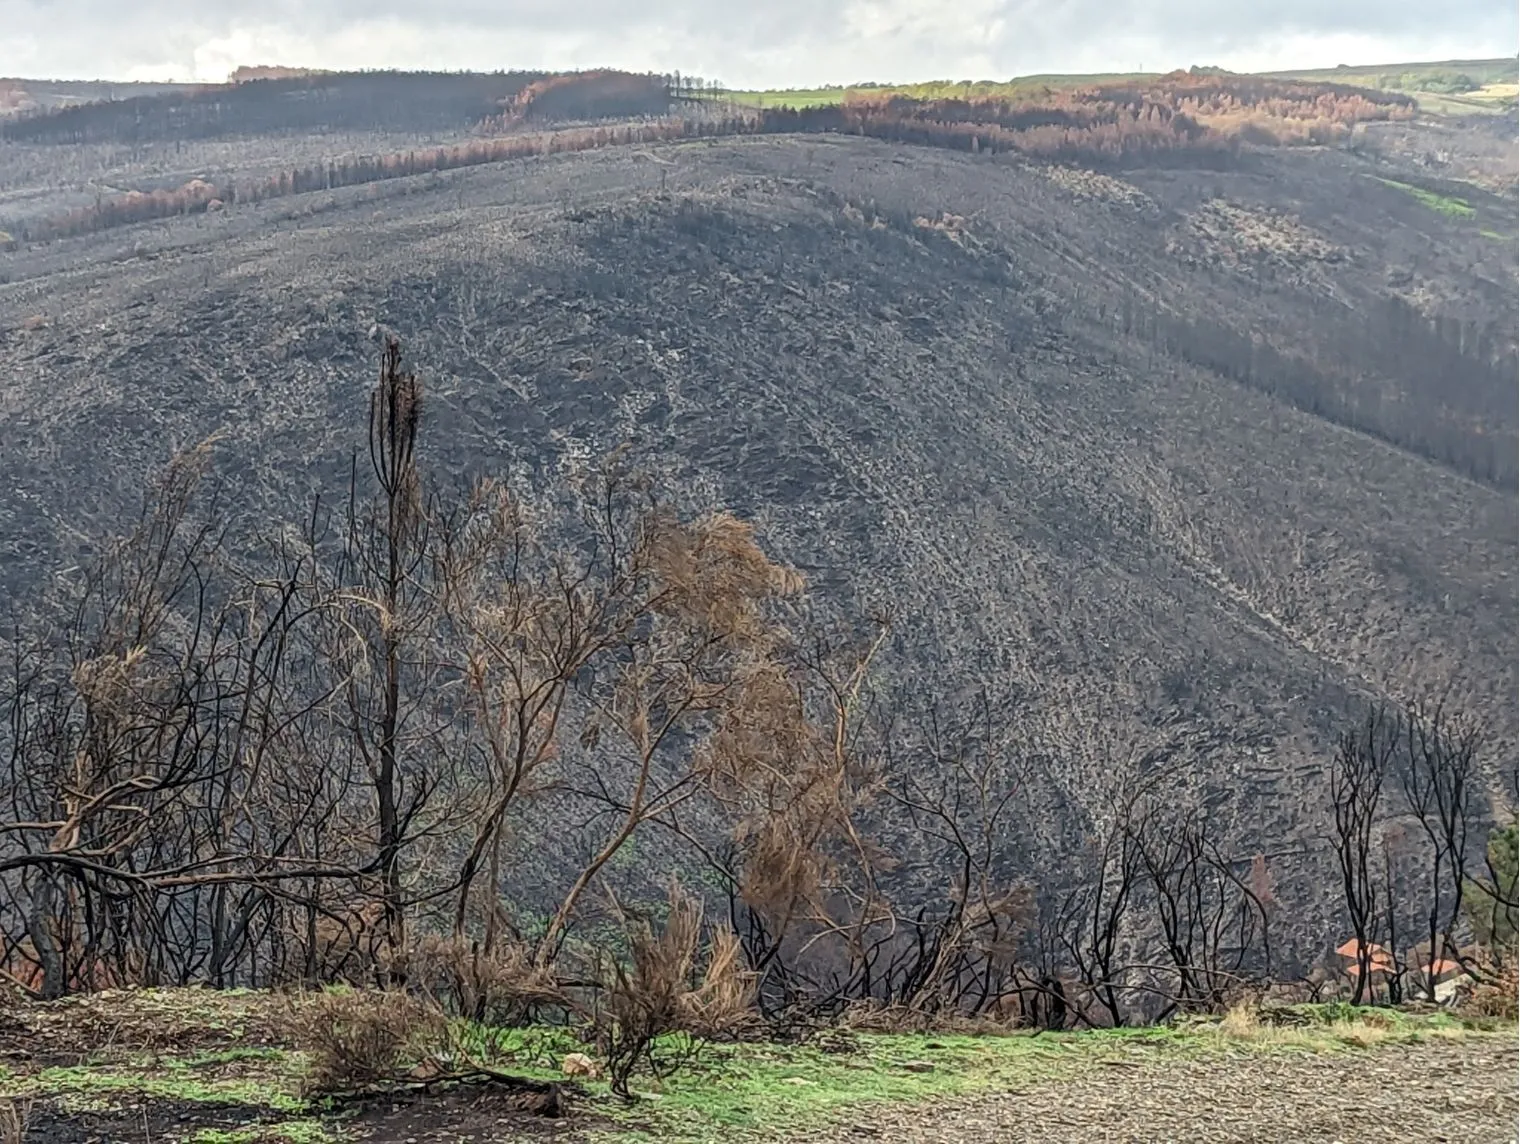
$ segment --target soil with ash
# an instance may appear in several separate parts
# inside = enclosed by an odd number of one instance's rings
[[[269,1108],[248,1104],[217,1104],[195,1101],[159,1100],[135,1097],[128,1103],[101,1110],[72,1111],[46,1101],[33,1106],[28,1117],[25,1138],[26,1144],[121,1144],[126,1141],[191,1140],[204,1130],[232,1131],[263,1123],[276,1123],[288,1117]]]
[[[421,1141],[478,1141],[579,1139],[599,1120],[571,1106],[572,1095],[560,1086],[548,1102],[541,1093],[514,1090],[488,1084],[466,1084],[445,1090],[424,1090],[354,1103],[331,1118],[342,1125],[344,1138],[374,1144],[410,1144]],[[273,1129],[290,1115],[263,1105],[157,1099],[136,1094],[108,1108],[71,1109],[52,1099],[33,1102],[27,1116],[26,1144],[118,1144],[125,1141],[190,1141],[209,1130],[246,1132],[263,1124]]]
[[[419,1092],[367,1103],[347,1126],[353,1138],[375,1144],[408,1144],[415,1141],[444,1141],[457,1142],[539,1139],[580,1139],[592,1122],[584,1112],[572,1109],[573,1094],[559,1085],[555,1096],[548,1102],[541,1093],[508,1090],[492,1085],[467,1084],[442,1092]]]

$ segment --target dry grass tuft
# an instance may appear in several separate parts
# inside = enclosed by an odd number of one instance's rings
[[[1216,1024],[1200,1026],[1197,1031],[1204,1035],[1211,1033],[1224,1040],[1269,1047],[1274,1046],[1319,1049],[1340,1045],[1367,1048],[1391,1040],[1400,1040],[1416,1034],[1394,1012],[1333,1006],[1262,1006],[1255,1003],[1243,1003],[1232,1007]],[[1469,1032],[1457,1024],[1446,1026],[1421,1024],[1417,1036],[1462,1039]]]
[[[1231,1008],[1218,1024],[1219,1032],[1228,1038],[1246,1040],[1252,1039],[1259,1035],[1264,1027],[1261,1021],[1258,1007],[1253,1004],[1240,1004]]]
[[[950,1008],[930,1009],[912,1005],[888,1004],[872,1001],[858,1001],[847,1006],[838,1018],[837,1027],[846,1033],[911,1034],[1003,1035],[1015,1031],[1009,1020],[990,1013],[967,1015]]]

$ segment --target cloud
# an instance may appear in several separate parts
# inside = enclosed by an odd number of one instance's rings
[[[1279,0],[1272,4],[1185,0],[783,0],[742,4],[717,0],[451,0],[272,0],[259,6],[166,0],[0,0],[0,74],[81,78],[218,80],[239,64],[272,63],[334,67],[503,68],[618,66],[636,70],[682,70],[742,87],[950,78],[998,78],[1045,71],[1119,71],[1213,64],[1245,70],[1514,54],[1520,24],[1510,0],[1334,0]]]

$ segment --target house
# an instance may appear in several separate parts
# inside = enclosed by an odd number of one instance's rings
[[[1411,987],[1425,999],[1441,1004],[1450,1003],[1468,976],[1463,966],[1458,962],[1444,958],[1438,958],[1432,962],[1415,969],[1411,975]],[[1427,982],[1433,982],[1433,987],[1429,994],[1425,994]]]
[[[1386,948],[1378,944],[1369,942],[1366,946],[1369,976],[1394,976],[1398,972],[1395,960]],[[1361,972],[1361,945],[1353,937],[1336,949],[1337,954],[1348,960],[1348,964],[1343,966],[1341,971],[1354,980]]]
[[[1400,968],[1397,958],[1385,947],[1370,942],[1365,945],[1368,966],[1369,986],[1375,986],[1378,977],[1387,980],[1402,978],[1411,996],[1441,1004],[1449,1004],[1468,975],[1461,963],[1443,957],[1427,962],[1428,946],[1417,946],[1408,955],[1415,964]],[[1342,973],[1354,983],[1361,973],[1361,945],[1352,937],[1334,951],[1347,961],[1341,968]],[[1434,987],[1427,992],[1427,982],[1433,982]]]

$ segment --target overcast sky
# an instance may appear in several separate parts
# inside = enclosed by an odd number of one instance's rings
[[[217,0],[0,0],[0,76],[217,81],[242,64],[468,69],[618,67],[642,71],[680,70],[743,88],[948,78],[1001,78],[1038,72],[1161,70],[1206,63],[1242,70],[1514,55],[1520,31],[1515,0],[963,0],[623,0],[266,0],[236,4]]]

